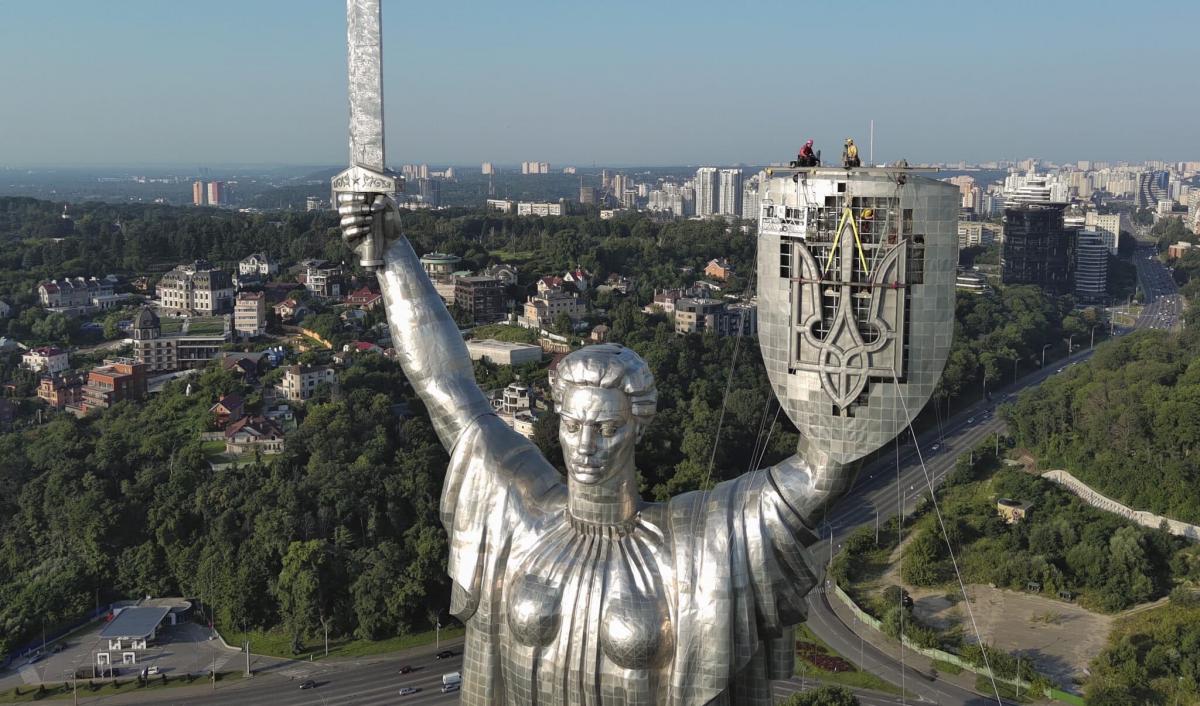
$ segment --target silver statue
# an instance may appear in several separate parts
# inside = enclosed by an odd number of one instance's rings
[[[770,704],[769,679],[791,676],[794,650],[789,626],[804,619],[804,596],[816,583],[802,550],[815,539],[810,523],[846,480],[846,466],[809,466],[798,459],[662,503],[648,503],[639,498],[633,448],[657,409],[654,380],[645,362],[632,350],[616,345],[588,346],[561,360],[553,394],[561,420],[559,433],[568,472],[565,481],[533,444],[501,422],[474,381],[472,364],[459,331],[408,242],[399,235],[394,204],[387,196],[344,194],[339,197],[344,237],[355,246],[380,234],[372,226],[382,212],[384,239],[391,241],[378,274],[393,340],[408,378],[426,404],[439,437],[452,456],[441,500],[442,519],[450,538],[451,612],[467,626],[462,703],[583,705]]]
[[[561,419],[559,432],[567,473],[565,480],[532,444],[498,419],[476,381],[463,338],[400,228],[395,202],[387,194],[401,185],[383,166],[378,0],[348,0],[351,92],[351,168],[335,179],[343,237],[378,275],[392,338],[406,376],[426,404],[437,434],[452,456],[441,499],[441,516],[450,540],[451,612],[466,625],[462,702],[469,705],[634,706],[770,705],[770,680],[793,675],[792,625],[805,619],[804,598],[816,582],[804,549],[815,541],[814,524],[850,483],[855,462],[896,435],[900,415],[915,414],[929,397],[948,352],[953,301],[955,208],[942,212],[957,191],[952,185],[865,170],[804,173],[804,194],[798,175],[771,179],[764,205],[759,264],[763,353],[775,392],[805,437],[798,454],[777,465],[660,504],[639,498],[633,449],[657,410],[654,379],[644,360],[620,345],[592,345],[562,359],[552,393]],[[894,228],[854,200],[860,187],[872,192],[870,207],[895,214]],[[816,227],[821,207],[833,210],[840,225]],[[801,209],[815,217],[811,231],[792,222]],[[808,199],[813,189],[830,195],[818,204]]]

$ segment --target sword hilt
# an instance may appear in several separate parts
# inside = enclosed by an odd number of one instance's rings
[[[342,193],[360,193],[381,194],[389,196],[403,191],[404,182],[403,178],[393,173],[376,171],[355,164],[332,179],[332,190],[335,194]],[[384,263],[383,256],[386,245],[385,222],[386,212],[381,209],[372,212],[372,225],[370,234],[365,238],[359,250],[360,256],[360,265],[365,269],[373,271],[383,268]]]

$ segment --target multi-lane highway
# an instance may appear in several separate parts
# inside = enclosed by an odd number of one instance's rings
[[[1165,329],[1174,329],[1180,321],[1183,311],[1183,299],[1169,270],[1158,260],[1153,245],[1140,245],[1135,252],[1135,260],[1139,283],[1145,296],[1144,307],[1137,322],[1138,328]]]
[[[953,468],[958,454],[973,448],[990,435],[1004,430],[1004,423],[995,417],[995,407],[1022,389],[1039,384],[1046,379],[1089,357],[1093,350],[1085,349],[1019,380],[1016,384],[994,392],[991,400],[981,401],[921,436],[915,448],[911,437],[902,440],[897,464],[895,454],[888,454],[864,468],[848,496],[840,501],[820,528],[822,540],[811,548],[814,561],[827,561],[848,533],[861,526],[883,525],[903,508],[911,513],[920,497],[929,495],[930,485],[936,487]],[[869,639],[881,639],[877,633],[868,634],[865,640],[843,623],[828,603],[837,599],[820,589],[809,596],[809,626],[815,634],[861,668],[905,689],[925,701],[946,705],[970,705],[995,704],[996,700],[939,680],[935,680],[870,645]]]

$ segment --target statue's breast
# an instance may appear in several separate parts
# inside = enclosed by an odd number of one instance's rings
[[[663,577],[671,571],[662,542],[652,534],[639,535],[635,532],[622,535],[599,533],[583,535],[572,530],[567,537],[555,531],[543,537],[538,549],[518,560],[518,568],[511,575],[506,592],[506,615],[509,633],[515,642],[526,647],[539,648],[544,657],[554,651],[561,659],[597,640],[605,658],[620,668],[637,670],[656,669],[669,663],[674,650],[674,633],[670,607],[672,583]]]

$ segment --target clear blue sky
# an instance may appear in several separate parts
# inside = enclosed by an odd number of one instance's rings
[[[847,134],[866,147],[869,118],[876,119],[876,159],[981,160],[1039,156],[1050,159],[1200,159],[1199,3],[1193,0],[1118,2],[1100,0],[835,2],[831,0],[579,2],[573,0],[482,2],[384,0],[385,74],[389,165],[418,160],[441,165],[547,159],[555,165],[757,163],[786,159],[807,136],[833,154]],[[209,165],[261,163],[338,164],[346,160],[345,24],[341,0],[0,0],[0,165],[157,163]]]

